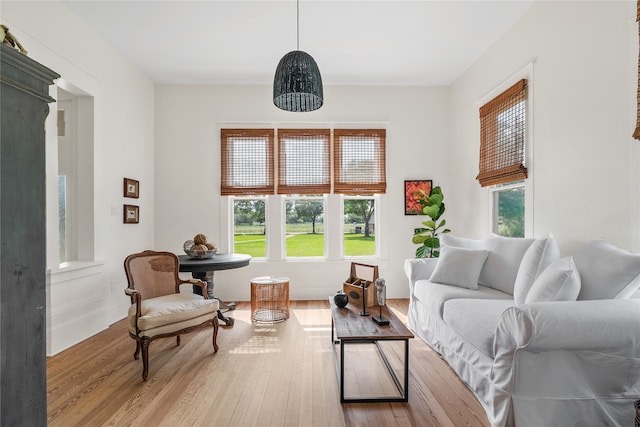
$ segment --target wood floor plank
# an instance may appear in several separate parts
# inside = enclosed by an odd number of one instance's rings
[[[106,330],[47,360],[48,426],[208,426],[338,426],[455,426],[484,427],[490,424],[477,400],[438,354],[417,338],[410,340],[409,403],[340,404],[334,350],[331,340],[331,321],[328,300],[318,301],[291,301],[291,317],[285,322],[272,325],[257,325],[250,322],[250,303],[241,301],[236,310],[227,314],[235,318],[234,326],[221,325],[218,336],[219,351],[215,354],[211,345],[211,329],[207,328],[183,336],[179,347],[173,338],[151,343],[149,381],[141,381],[142,361],[132,359],[136,343],[128,337],[126,321],[117,322]],[[357,372],[363,366],[375,366],[377,352],[361,345],[352,345],[357,357],[348,371],[348,380],[361,389],[389,391],[389,380],[374,370]],[[399,319],[406,322],[408,300],[389,300],[388,304]],[[392,347],[388,349],[390,363],[397,369],[404,349]]]

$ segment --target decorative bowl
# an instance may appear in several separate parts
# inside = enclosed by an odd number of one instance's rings
[[[186,254],[192,259],[204,259],[211,258],[216,254],[218,250],[214,249],[206,251],[201,251],[189,250],[185,249]]]

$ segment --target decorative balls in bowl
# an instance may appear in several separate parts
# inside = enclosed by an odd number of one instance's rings
[[[183,248],[186,254],[192,259],[202,259],[211,258],[217,253],[217,249],[214,243],[208,242],[206,236],[200,233],[195,236],[193,240],[188,240],[184,243]]]

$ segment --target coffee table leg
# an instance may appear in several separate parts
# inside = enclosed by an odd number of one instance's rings
[[[404,375],[404,394],[405,402],[408,402],[409,384],[409,340],[405,338],[405,352]]]
[[[345,403],[344,386],[344,340],[340,340],[340,399],[341,403]]]

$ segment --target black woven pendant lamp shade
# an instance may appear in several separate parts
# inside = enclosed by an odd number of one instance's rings
[[[283,110],[295,112],[307,112],[319,109],[323,104],[323,90],[322,81],[319,69],[315,61],[308,53],[298,50],[294,50],[288,53],[280,60],[275,73],[273,88],[273,101],[275,106]],[[299,0],[297,4],[297,32],[298,38],[297,43],[299,48]]]

